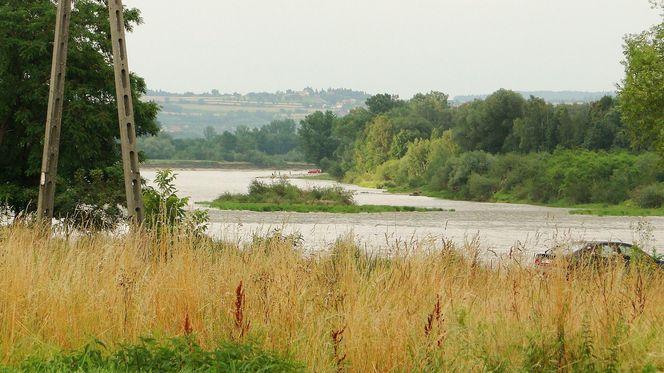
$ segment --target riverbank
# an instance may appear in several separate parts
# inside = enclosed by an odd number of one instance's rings
[[[274,212],[268,213],[211,209],[209,212],[212,224],[209,232],[214,236],[244,243],[252,241],[252,237],[262,234],[273,228],[282,228],[289,233],[302,235],[307,251],[331,245],[341,236],[351,236],[365,247],[377,250],[386,245],[395,245],[400,242],[424,241],[445,239],[461,244],[477,237],[484,247],[500,253],[515,249],[532,250],[530,254],[548,248],[559,239],[586,240],[617,240],[630,243],[636,240],[635,227],[645,224],[651,226],[652,240],[647,250],[657,249],[661,252],[664,245],[664,217],[619,217],[583,215],[572,215],[566,208],[554,208],[523,204],[469,202],[403,194],[394,194],[378,189],[365,188],[352,185],[305,178],[288,180],[304,190],[316,187],[340,186],[354,192],[354,198],[358,205],[378,205],[407,206],[442,209],[447,211],[419,213],[342,214]],[[212,201],[224,193],[245,194],[253,180],[268,176],[274,171],[258,170],[177,170],[176,186],[178,195],[191,197],[191,203]],[[154,170],[145,170],[142,175],[150,182],[155,176]]]
[[[142,336],[164,340],[189,335],[208,352],[221,343],[250,343],[260,351],[271,351],[303,366],[305,371],[333,372],[343,369],[350,371],[542,371],[592,369],[598,371],[659,371],[664,369],[664,332],[658,326],[664,322],[664,278],[662,273],[617,266],[598,271],[567,272],[564,263],[555,263],[546,274],[530,265],[532,258],[512,253],[485,265],[477,260],[480,242],[383,246],[384,255],[371,255],[344,238],[313,253],[302,251],[299,240],[279,232],[258,236],[248,245],[197,237],[183,232],[163,233],[138,232],[122,235],[93,234],[74,240],[54,238],[29,228],[20,226],[0,230],[0,286],[4,291],[0,315],[0,365],[16,368],[28,359],[42,359],[81,351],[97,338],[105,343],[100,356],[111,354],[125,346],[141,346]],[[193,343],[176,356],[190,356]],[[201,361],[206,353],[193,354]],[[89,360],[98,358],[93,351]]]
[[[301,164],[293,163],[291,168],[283,169],[281,173],[275,172],[273,168],[261,168],[245,162],[186,161],[171,161],[164,163],[158,160],[146,162],[144,169],[151,170],[161,168],[169,168],[177,170],[262,170],[270,172],[258,177],[269,179],[282,177],[288,179],[299,179],[307,181],[326,181],[339,182],[339,180],[326,173],[318,174],[307,174],[306,170],[316,166],[309,164]],[[630,201],[617,205],[601,204],[575,204],[558,201],[550,203],[543,203],[519,198],[503,193],[499,193],[486,202],[526,205],[568,209],[571,215],[641,217],[664,217],[664,207],[658,208],[640,208]],[[444,200],[474,202],[463,198],[459,195],[448,191],[432,191],[425,188],[388,187],[384,190],[395,194],[430,197]],[[251,211],[304,211],[295,209],[291,210],[281,210],[268,206],[254,207]],[[360,182],[358,186],[368,188],[384,188],[383,183],[371,182]],[[232,206],[228,205],[225,209],[236,209]]]
[[[616,205],[604,204],[599,203],[595,204],[574,204],[561,201],[546,203],[517,198],[508,194],[501,193],[483,202],[496,203],[521,204],[527,205],[569,209],[569,213],[575,215],[608,216],[624,216],[635,217],[664,216],[664,207],[656,208],[642,208],[637,206],[631,201]],[[391,193],[430,197],[447,200],[464,201],[473,202],[462,198],[460,195],[449,191],[433,191],[422,188],[388,187],[386,190]],[[362,186],[367,187],[372,187],[381,186],[374,183],[363,183]]]
[[[277,169],[284,170],[302,170],[314,168],[316,166],[308,163],[290,162],[280,163],[277,167],[273,166],[258,165],[248,162],[211,161],[205,160],[170,160],[148,159],[141,166],[147,169],[161,169],[165,168],[174,169],[209,169],[232,170],[273,170]]]

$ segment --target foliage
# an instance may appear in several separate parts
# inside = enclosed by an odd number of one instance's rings
[[[84,230],[110,230],[114,228],[121,222],[125,215],[122,207],[126,202],[125,189],[119,189],[116,185],[124,185],[124,176],[122,166],[119,162],[114,165],[103,169],[86,170],[80,169],[74,173],[73,183],[66,184],[66,189],[60,193],[56,206],[64,206],[75,206],[74,211],[65,217],[65,223]]]
[[[372,173],[375,182],[391,182],[390,186],[398,189],[420,187],[432,194],[447,193],[447,197],[484,201],[494,200],[562,204],[623,204],[631,201],[643,207],[656,207],[661,187],[657,183],[664,181],[664,169],[661,157],[654,153],[635,155],[624,152],[607,153],[586,151],[560,150],[551,153],[494,155],[483,152],[456,153],[449,151],[436,154],[435,150],[428,150],[429,160],[409,154],[399,160],[387,161]],[[412,149],[424,152],[425,144],[429,149],[440,140],[435,140],[430,144],[425,140],[414,143]]]
[[[626,37],[624,51],[625,59],[624,63],[626,76],[620,88],[620,109],[623,119],[628,125],[630,136],[635,148],[657,150],[664,155],[664,22],[644,32]]]
[[[515,120],[523,116],[523,111],[525,103],[523,97],[515,92],[501,89],[488,97],[483,101],[478,101],[468,106],[468,110],[460,112],[458,129],[456,134],[460,144],[468,150],[481,150],[493,153],[499,152],[505,148],[505,141],[511,133]]]
[[[328,158],[332,158],[337,145],[336,141],[332,137],[333,123],[337,117],[330,111],[326,111],[325,113],[317,112],[307,116],[301,123],[298,132],[300,142],[306,161],[319,164],[322,159]]]
[[[500,90],[482,100],[478,99],[453,108],[448,104],[446,95],[439,92],[415,95],[411,100],[399,100],[396,96],[378,95],[367,100],[369,110],[357,109],[340,118],[331,118],[325,125],[326,131],[317,131],[317,144],[336,145],[335,151],[326,150],[326,157],[309,158],[335,176],[351,182],[385,186],[399,190],[423,190],[427,193],[457,198],[477,200],[526,201],[540,203],[571,204],[604,203],[618,205],[637,199],[637,188],[664,180],[664,170],[661,157],[651,152],[629,153],[628,127],[622,122],[618,99],[608,96],[591,103],[553,105],[533,96],[526,100],[517,92]],[[322,118],[324,113],[318,113],[317,118]]]
[[[366,104],[370,112],[374,114],[383,114],[388,112],[395,108],[403,105],[403,101],[401,101],[397,95],[386,94],[378,94],[370,97],[366,100]]]
[[[639,207],[644,208],[661,208],[664,204],[664,183],[658,183],[645,186],[639,189],[636,193],[636,199]]]
[[[104,194],[111,187],[113,191],[123,191],[123,184],[107,170],[118,162],[120,155],[112,60],[110,30],[108,23],[108,13],[105,2],[100,0],[79,0],[72,12],[68,66],[66,78],[58,177],[58,189],[56,206],[56,216],[72,215],[81,200],[95,200],[90,206],[103,206]],[[0,155],[0,199],[10,204],[15,212],[35,207],[40,170],[51,66],[52,44],[55,26],[55,4],[48,0],[21,1],[10,0],[0,3]],[[140,97],[146,90],[145,82],[139,76],[131,75],[137,134],[142,135],[155,134],[159,130],[155,120],[158,108],[154,103],[141,102]],[[75,184],[80,175],[97,180],[102,173],[110,187],[99,190]],[[125,27],[130,30],[141,22],[139,10],[125,9]]]
[[[274,203],[325,204],[350,205],[354,205],[353,192],[338,186],[332,187],[315,187],[309,190],[305,190],[291,184],[285,179],[280,179],[276,182],[270,184],[255,180],[249,185],[249,194],[231,194],[227,193],[219,197],[216,201],[234,201],[244,203]]]
[[[209,219],[207,211],[201,210],[196,210],[192,212],[187,212],[187,207],[189,203],[189,197],[185,197],[181,198],[177,196],[177,190],[174,184],[177,176],[173,171],[166,169],[157,171],[154,182],[156,184],[156,188],[150,186],[143,188],[143,197],[145,208],[145,226],[151,229],[163,230],[165,228],[169,229],[178,226],[182,226],[199,236],[207,230],[207,226]]]
[[[146,372],[204,372],[213,371],[236,372],[298,372],[303,370],[299,364],[272,352],[264,351],[251,344],[222,343],[210,351],[206,350],[197,343],[194,336],[176,337],[162,343],[152,338],[142,338],[140,343],[133,345],[122,345],[115,351],[110,351],[104,343],[98,340],[77,351],[65,352],[47,359],[32,358],[22,364],[21,371],[103,371],[117,372],[121,371]]]

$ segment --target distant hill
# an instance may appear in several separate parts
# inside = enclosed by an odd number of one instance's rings
[[[555,104],[561,104],[565,103],[569,104],[574,103],[583,103],[596,101],[605,96],[615,96],[616,92],[596,92],[574,91],[516,91],[526,98],[533,96],[541,98],[548,102]],[[468,95],[456,96],[453,101],[457,104],[461,104],[478,99],[482,99],[487,98],[488,94],[482,95]]]
[[[344,115],[352,109],[363,105],[369,96],[367,93],[348,89],[327,89],[320,90],[306,88],[300,91],[289,90],[284,92],[258,92],[241,95],[237,93],[229,94],[213,90],[208,93],[196,94],[192,92],[178,93],[151,90],[142,98],[147,101],[156,101],[162,108],[158,118],[164,131],[178,138],[202,137],[205,127],[212,127],[219,133],[228,130],[233,130],[239,126],[260,127],[278,119],[292,119],[297,121],[318,110],[329,110],[339,115]]]

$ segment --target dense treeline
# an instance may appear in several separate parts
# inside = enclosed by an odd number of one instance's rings
[[[250,162],[259,166],[274,166],[287,161],[302,161],[302,154],[297,151],[298,143],[296,129],[297,125],[292,119],[272,121],[269,125],[258,128],[238,127],[234,132],[226,131],[219,135],[211,126],[205,129],[203,138],[189,139],[175,139],[168,135],[163,133],[156,137],[145,138],[141,144],[141,148],[150,159],[200,160],[231,161],[243,161]]]
[[[640,148],[632,148],[626,125],[622,122],[617,100],[608,96],[594,103],[553,105],[535,97],[524,99],[520,94],[507,90],[500,90],[483,100],[478,100],[455,107],[449,105],[447,95],[437,92],[417,95],[407,102],[386,94],[374,96],[367,100],[367,109],[359,108],[343,117],[336,117],[331,113],[315,113],[303,120],[298,132],[306,160],[319,164],[334,175],[353,182],[438,192],[451,197],[479,200],[522,200],[547,203],[603,203],[618,204],[632,199],[645,207],[659,207],[664,199],[662,184],[664,180],[660,156]]]

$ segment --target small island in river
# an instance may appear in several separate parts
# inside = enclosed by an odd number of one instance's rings
[[[409,206],[367,205],[358,205],[354,199],[354,193],[340,186],[326,187],[315,187],[311,189],[303,189],[291,184],[285,178],[273,183],[266,183],[254,180],[249,187],[248,194],[237,194],[225,193],[215,200],[205,204],[211,207],[226,210],[240,210],[264,212],[282,211],[299,212],[357,213],[408,212],[446,211],[439,208],[420,208]]]

